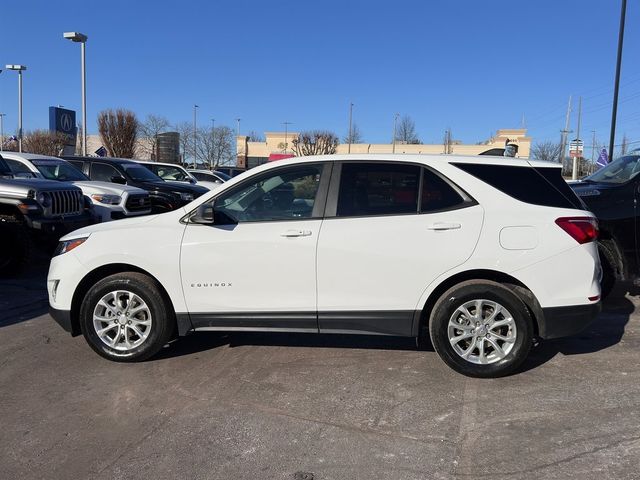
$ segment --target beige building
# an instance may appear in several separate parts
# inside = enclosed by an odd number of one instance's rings
[[[284,154],[292,154],[292,140],[298,136],[298,132],[265,132],[265,142],[250,142],[247,136],[236,136],[237,166],[241,168],[251,168],[269,161],[269,158],[275,159]],[[486,141],[478,144],[463,144],[455,140],[448,146],[449,154],[476,155],[494,148],[504,148],[506,143],[513,143],[519,146],[518,156],[522,158],[528,158],[530,153],[531,138],[527,136],[527,129],[501,129],[492,137]],[[445,154],[446,145],[442,144],[407,144],[395,143],[395,153],[419,154]],[[362,143],[350,145],[350,153],[354,154],[373,153],[392,153],[394,149],[394,144],[375,144]],[[349,144],[339,144],[337,150],[337,154],[346,154],[349,150]]]

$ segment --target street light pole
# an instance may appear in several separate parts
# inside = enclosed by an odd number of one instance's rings
[[[82,125],[82,155],[87,156],[87,131],[86,108],[86,59],[85,51],[86,43],[88,36],[78,32],[63,32],[63,38],[68,39],[76,43],[81,43],[81,93]]]
[[[240,133],[240,124],[241,118],[236,118],[237,124],[237,134],[239,137]]]
[[[397,132],[396,130],[397,124],[397,120],[399,116],[399,115],[397,112],[394,116],[393,138],[392,145],[392,153],[395,153],[396,137]]]
[[[348,153],[350,153],[352,140],[352,110],[354,105],[351,101],[350,105],[349,114],[349,124]]]
[[[612,160],[614,147],[617,112],[619,85],[621,65],[622,53],[624,35],[626,8],[626,0],[622,0],[621,5],[621,13],[619,30],[618,47],[617,54],[616,71],[614,85],[614,94],[612,112],[612,117],[609,150],[609,159]]]
[[[194,169],[197,168],[197,108],[199,108],[198,104],[194,104],[193,116],[193,120],[194,152],[194,161],[193,166],[194,164]]]
[[[284,154],[288,153],[287,152],[288,144],[288,125],[290,125],[293,123],[291,122],[286,121],[282,123],[285,127],[285,138],[284,147],[285,145]]]
[[[4,113],[0,113],[0,151],[3,151],[4,139],[3,121],[3,117],[7,115]]]
[[[212,125],[212,130],[211,132],[212,136],[213,152],[213,156],[215,157],[216,151],[216,147],[215,142],[216,138],[215,131],[215,119],[213,118],[211,119]],[[215,158],[211,158],[210,163],[210,170],[213,170],[213,166],[215,159]]]
[[[19,152],[22,152],[23,128],[23,120],[22,107],[23,103],[22,84],[22,72],[28,68],[22,65],[11,64],[13,65],[6,65],[7,70],[13,70],[18,72],[18,144]]]

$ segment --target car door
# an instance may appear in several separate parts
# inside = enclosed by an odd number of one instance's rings
[[[275,168],[249,178],[216,197],[213,203],[215,213],[213,225],[188,224],[185,230],[181,252],[181,269],[184,294],[194,328],[227,330],[231,329],[309,331],[317,332],[316,299],[316,249],[329,178],[330,163],[303,163],[296,165]]]
[[[320,332],[363,332],[403,335],[411,335],[416,306],[425,288],[440,275],[462,263],[470,257],[479,236],[483,217],[483,209],[460,189],[434,171],[420,165],[395,162],[346,162],[335,166],[323,225],[318,244],[318,317]]]

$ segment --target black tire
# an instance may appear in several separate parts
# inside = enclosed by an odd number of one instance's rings
[[[598,251],[600,258],[603,274],[601,282],[601,298],[605,299],[612,291],[616,281],[616,272],[614,267],[615,263],[614,247],[612,243],[608,241],[600,241],[598,244]]]
[[[153,356],[166,344],[171,340],[176,326],[175,317],[172,306],[168,300],[164,297],[159,286],[156,281],[143,274],[135,272],[125,272],[106,277],[95,284],[86,294],[80,309],[80,324],[81,330],[87,342],[98,354],[110,360],[121,362],[132,362],[143,361]],[[109,345],[100,338],[94,325],[93,316],[100,300],[106,295],[116,291],[126,291],[134,294],[144,301],[150,313],[151,318],[150,331],[146,332],[145,327],[140,327],[148,336],[138,345],[133,348],[122,350]],[[116,337],[116,332],[129,328],[123,324],[114,320],[115,328],[109,335]],[[110,322],[104,322],[100,327],[109,326]],[[125,304],[120,308],[126,308]],[[110,317],[116,319],[121,317]]]
[[[470,377],[493,378],[507,375],[515,371],[527,357],[533,342],[533,321],[525,304],[513,291],[498,283],[486,280],[474,280],[461,283],[445,292],[436,303],[431,313],[429,327],[431,341],[436,351],[445,363],[456,371]],[[471,358],[475,357],[480,358],[480,348],[470,346],[476,341],[481,342],[487,356],[493,355],[492,363],[479,364],[465,359],[454,349],[449,340],[449,323],[457,309],[466,303],[477,300],[485,300],[499,304],[510,313],[515,329],[511,326],[498,327],[494,330],[485,330],[484,321],[480,322],[480,326],[475,328],[479,333],[474,337],[460,341],[457,345],[469,346],[471,354],[477,351],[477,355],[469,354]],[[492,334],[497,332],[505,336],[515,334],[514,342],[500,344]],[[509,350],[503,358],[498,359],[497,351],[488,343],[490,339],[497,343],[499,347]],[[491,307],[482,307],[483,313],[491,314]],[[465,325],[463,328],[472,329],[475,327]],[[508,318],[499,314],[499,319]],[[474,320],[469,319],[469,324]]]
[[[0,215],[0,237],[1,241],[0,250],[0,277],[17,276],[29,263],[32,252],[32,240],[28,230],[24,224],[23,220],[12,215]]]

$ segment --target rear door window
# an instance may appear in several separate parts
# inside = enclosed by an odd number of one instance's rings
[[[460,163],[452,163],[457,167],[479,179],[511,197],[523,202],[537,205],[553,207],[585,210],[585,206],[568,185],[561,175],[561,169],[556,167],[524,167],[508,165],[499,165]]]
[[[340,184],[336,213],[338,217],[412,214],[418,213],[418,202],[419,182],[421,171],[420,166],[394,163],[371,163],[359,162],[357,163],[346,163],[342,165]]]
[[[91,170],[90,179],[97,181],[111,182],[112,177],[123,177],[115,168],[110,165],[96,162],[91,165]]]
[[[463,193],[458,191],[444,179],[435,173],[428,169],[424,168],[422,185],[421,204],[420,213],[428,213],[453,209],[462,207],[469,203],[470,199],[463,197]]]

